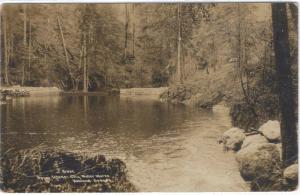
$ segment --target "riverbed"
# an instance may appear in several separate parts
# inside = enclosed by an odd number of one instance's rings
[[[133,98],[129,97],[94,95],[87,96],[77,95],[50,95],[46,96],[28,97],[14,99],[9,104],[1,105],[1,148],[3,152],[11,148],[21,149],[34,147],[42,144],[51,147],[89,155],[103,154],[110,158],[120,158],[127,164],[129,178],[139,191],[161,192],[168,191],[249,191],[249,187],[240,176],[233,154],[222,150],[222,146],[217,144],[217,138],[232,125],[226,109],[219,108],[216,112],[198,109],[181,105],[174,105],[161,102],[155,99],[144,97]]]

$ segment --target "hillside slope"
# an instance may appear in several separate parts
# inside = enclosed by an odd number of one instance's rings
[[[199,107],[206,108],[210,107],[222,101],[229,103],[239,101],[243,96],[242,90],[241,90],[239,78],[237,73],[236,68],[234,63],[229,63],[218,67],[214,70],[210,70],[208,74],[206,70],[202,70],[189,77],[181,84],[177,83],[171,84],[168,90],[160,98],[164,101],[169,101],[173,103],[180,103]]]

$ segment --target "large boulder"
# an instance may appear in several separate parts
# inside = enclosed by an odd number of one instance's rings
[[[268,143],[268,140],[263,136],[259,134],[254,135],[246,136],[245,140],[244,140],[242,145],[241,148],[244,148],[252,144],[267,143]]]
[[[232,150],[236,151],[240,149],[243,142],[245,138],[245,135],[243,130],[238,128],[232,128],[225,132],[224,132],[219,142],[223,143],[224,149],[225,150]]]
[[[297,182],[298,180],[298,164],[294,164],[292,165],[291,165],[284,170],[283,175],[284,179],[289,182]]]
[[[280,127],[280,123],[277,121],[275,121],[269,120],[261,126],[258,130],[260,132],[271,142],[280,142],[281,138]]]
[[[260,143],[258,144],[252,144],[246,147],[245,147],[238,152],[236,156],[236,159],[239,165],[239,168],[241,176],[247,181],[251,181],[258,178],[268,178],[272,176],[272,174],[277,174],[280,170],[281,164],[280,155],[277,147],[276,144],[268,143]]]

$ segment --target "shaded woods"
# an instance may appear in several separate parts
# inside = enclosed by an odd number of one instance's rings
[[[183,48],[188,46],[194,27],[207,20],[207,10],[213,5],[189,4],[179,6],[172,4],[39,4],[4,4],[1,16],[2,21],[3,59],[2,73],[1,77],[4,84],[9,85],[36,86],[54,86],[67,90],[76,90],[91,91],[111,88],[165,86],[170,78],[176,71],[176,65],[180,71],[180,65],[183,60],[183,55],[187,56],[188,51]],[[182,46],[175,47],[182,37]],[[176,27],[182,19],[182,25]],[[177,54],[177,50],[182,52]]]
[[[93,91],[108,88],[147,87],[155,87],[164,86],[193,79],[203,71],[208,74],[222,69],[226,64],[230,63],[234,66],[248,104],[253,104],[252,100],[255,95],[251,87],[254,75],[263,74],[263,82],[267,83],[272,71],[272,36],[270,5],[264,4],[101,4],[3,4],[1,17],[3,30],[1,35],[3,51],[2,60],[3,64],[1,77],[3,84],[10,85],[37,86],[54,86],[67,90],[74,90]],[[295,39],[295,33],[290,33],[292,39]],[[267,86],[262,90],[269,90]]]

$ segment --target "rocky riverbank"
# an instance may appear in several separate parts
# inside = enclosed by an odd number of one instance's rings
[[[62,92],[63,91],[55,87],[28,87],[14,86],[4,87],[6,86],[1,86],[0,89],[0,98],[1,104],[5,104],[6,103],[13,98],[21,97],[34,96],[45,95],[58,94]]]
[[[83,156],[65,151],[59,151],[38,147],[37,148],[18,151],[6,151],[1,157],[1,189],[6,192],[129,192],[136,191],[135,187],[131,184],[127,178],[126,166],[124,162],[118,159],[106,159],[104,155],[99,155],[92,157]]]
[[[17,94],[22,92],[28,94],[27,96],[31,95],[48,94],[57,94],[62,92],[62,90],[56,87],[25,87],[17,85],[18,86],[1,86],[0,89],[2,91],[10,91]]]
[[[236,159],[239,165],[239,170],[243,180],[251,182],[251,191],[288,191],[295,190],[298,185],[298,159],[293,159],[292,165],[282,170],[281,146],[280,125],[278,121],[272,121],[270,120],[264,124],[257,130],[247,131],[237,128],[232,128],[225,132],[220,139],[218,143],[223,143],[224,149],[225,151],[232,150],[236,152]]]
[[[22,90],[18,89],[2,89],[1,87],[0,92],[0,99],[1,103],[5,103],[6,101],[12,99],[10,98],[21,97],[25,97],[30,95],[29,91],[21,89]]]

